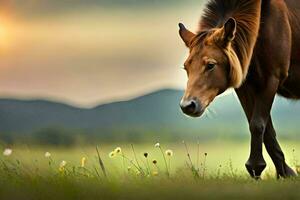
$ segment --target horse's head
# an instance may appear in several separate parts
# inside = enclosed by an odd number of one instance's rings
[[[216,96],[222,93],[231,87],[239,87],[243,78],[239,60],[235,52],[232,47],[232,42],[235,37],[237,25],[236,21],[232,17],[220,28],[215,28],[208,31],[202,32],[195,34],[186,29],[183,24],[179,24],[180,29],[179,34],[190,51],[189,56],[185,62],[184,67],[188,76],[188,84],[183,98],[180,104],[183,112],[188,115],[194,117],[200,117],[208,106],[214,100]]]

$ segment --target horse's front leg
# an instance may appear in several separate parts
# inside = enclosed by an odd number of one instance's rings
[[[270,113],[279,84],[279,79],[271,75],[266,82],[263,88],[256,90],[256,93],[254,95],[254,106],[252,116],[249,124],[251,133],[251,151],[249,159],[246,164],[246,168],[251,175],[256,178],[260,177],[262,173],[266,166],[266,163],[263,158],[262,151],[262,146],[264,139],[264,134],[270,119]]]
[[[246,164],[246,167],[248,171],[252,177],[259,177],[266,166],[266,163],[263,157],[262,152],[262,140],[263,142],[262,134],[260,135],[254,132],[253,128],[252,127],[251,134],[251,150],[250,157]],[[245,84],[241,87],[242,88],[236,89],[237,96],[238,94],[239,99],[247,118],[249,124],[249,126],[252,119],[253,113],[254,111],[256,94],[255,93],[254,88],[251,87],[251,85]]]
[[[279,80],[274,77],[270,77],[264,86],[264,88],[256,89],[252,87],[246,83],[241,88],[236,90],[247,117],[251,134],[251,145],[250,156],[246,164],[246,167],[251,176],[255,178],[259,178],[266,166],[266,163],[263,157],[262,151],[264,138],[264,133],[266,129],[269,119],[270,113],[272,106],[277,90],[279,84]]]
[[[266,167],[266,163],[263,157],[263,149],[262,151],[263,146],[263,142],[264,134],[266,126],[266,122],[265,119],[258,115],[253,113],[253,117],[251,118],[249,126],[250,126],[251,138],[251,144],[250,155],[248,160],[245,165],[250,175],[254,178],[259,179],[263,171]]]

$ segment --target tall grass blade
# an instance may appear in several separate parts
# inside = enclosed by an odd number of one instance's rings
[[[97,145],[96,148],[99,164],[101,169],[105,177],[107,178],[107,175],[105,167],[102,159],[101,158],[98,147]]]

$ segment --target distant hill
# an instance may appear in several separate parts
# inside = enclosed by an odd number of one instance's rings
[[[222,114],[214,119],[209,119],[206,117],[197,120],[189,118],[183,115],[180,110],[179,105],[183,92],[176,90],[162,90],[130,100],[117,102],[98,106],[94,108],[90,109],[79,108],[60,103],[41,100],[26,100],[0,99],[0,131],[32,131],[44,127],[57,126],[67,128],[93,129],[106,128],[110,128],[118,126],[123,127],[131,127],[136,126],[147,127],[188,126],[201,128],[201,126],[207,127],[208,121],[220,120],[225,113],[232,118],[240,119],[241,111],[240,113],[238,104],[233,102],[235,101],[233,96],[228,96],[222,99],[224,105],[223,109],[217,104],[213,109],[222,109]],[[227,115],[223,120],[229,119]]]
[[[82,130],[94,132],[98,130],[106,130],[106,134],[118,130],[146,130],[149,132],[159,131],[163,130],[169,134],[173,132],[184,137],[192,134],[200,136],[213,137],[230,137],[234,136],[241,137],[248,136],[248,130],[246,120],[239,103],[234,94],[232,94],[216,99],[205,116],[199,119],[193,119],[185,116],[180,112],[179,103],[183,92],[178,90],[162,90],[130,100],[101,105],[91,109],[87,109],[79,108],[60,103],[41,100],[28,100],[0,99],[0,132],[28,133],[51,127],[59,127],[68,130]],[[300,120],[300,103],[294,103],[278,98],[275,104],[273,114],[275,120],[275,124],[279,129],[283,136],[297,135],[297,126]]]

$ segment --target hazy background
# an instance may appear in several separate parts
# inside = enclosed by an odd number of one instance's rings
[[[104,102],[136,96],[162,88],[184,88],[186,80],[185,72],[181,69],[185,56],[186,50],[178,35],[178,22],[185,22],[192,30],[196,30],[197,24],[201,13],[202,1],[190,0],[186,1],[168,0],[161,1],[155,0],[116,0],[112,1],[96,0],[2,0],[0,4],[0,95],[27,98],[38,97],[49,98],[70,103],[81,106],[88,107]]]

